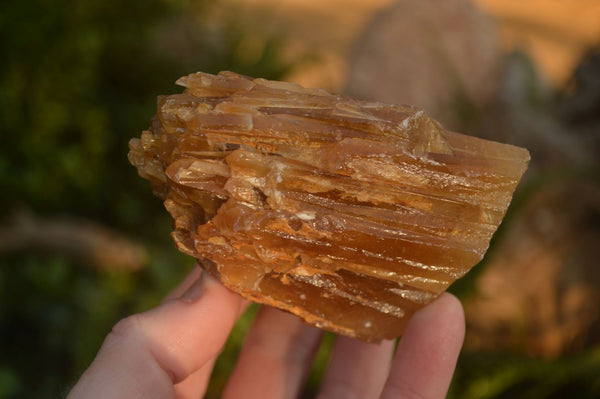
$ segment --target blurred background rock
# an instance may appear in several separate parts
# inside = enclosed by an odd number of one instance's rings
[[[558,0],[435,0],[416,2],[401,0],[134,0],[127,2],[8,0],[0,3],[0,138],[0,186],[2,190],[0,220],[0,398],[55,397],[65,393],[93,357],[111,326],[121,317],[154,306],[190,268],[194,261],[176,252],[168,236],[170,222],[160,202],[126,160],[127,141],[145,128],[154,112],[156,95],[179,91],[172,83],[181,75],[198,70],[214,73],[224,69],[272,79],[284,79],[372,100],[418,104],[453,130],[528,147],[533,163],[484,262],[451,289],[460,296],[467,310],[468,335],[449,397],[462,398],[600,398],[600,273],[598,257],[600,240],[600,2],[593,0],[562,1]],[[236,327],[215,370],[208,397],[218,397],[254,313],[254,306]],[[327,335],[307,387],[306,397],[313,395],[334,337]]]

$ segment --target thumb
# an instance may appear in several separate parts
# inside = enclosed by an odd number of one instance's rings
[[[167,300],[157,307],[149,311],[128,317],[117,323],[105,340],[97,356],[67,397],[72,399],[85,398],[166,398],[174,396],[174,384],[180,382],[206,364],[214,360],[223,346],[232,327],[243,309],[244,302],[240,296],[230,291],[209,275],[197,268],[191,274],[197,274],[196,280],[179,298]]]

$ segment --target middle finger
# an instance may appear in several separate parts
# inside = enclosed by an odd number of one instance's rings
[[[253,325],[249,332],[243,347],[237,364],[225,390],[223,398],[293,398],[297,396],[307,375],[321,338],[321,331],[305,324],[296,316],[267,306],[261,308]]]
[[[351,399],[359,399],[378,398],[382,391],[390,369],[395,341],[391,340],[383,341],[378,344],[371,344],[347,337],[338,336],[332,352],[329,364],[325,373],[318,399],[334,399],[338,398]]]

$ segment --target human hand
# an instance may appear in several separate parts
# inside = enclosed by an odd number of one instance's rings
[[[196,267],[162,304],[152,310],[125,318],[115,326],[104,342],[96,358],[71,391],[68,399],[117,398],[201,398],[205,393],[214,363],[233,325],[246,307],[247,302]],[[444,398],[451,380],[464,335],[464,315],[459,300],[447,293],[415,314],[409,323],[393,357],[394,341],[370,344],[345,337],[338,337],[319,393],[318,398]],[[302,322],[297,317],[270,307],[262,307],[249,333],[234,370],[223,395],[224,398],[293,398],[299,395],[320,341],[321,331]]]

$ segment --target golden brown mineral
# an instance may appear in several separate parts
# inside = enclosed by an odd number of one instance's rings
[[[227,71],[216,75],[197,73],[181,78],[177,83],[186,87],[185,93],[159,97],[157,114],[148,130],[130,142],[129,160],[162,198],[174,221],[173,237],[180,250],[197,258],[204,267],[230,289],[254,301],[284,309],[320,328],[370,341],[394,338],[401,334],[411,314],[431,301],[484,257],[491,237],[503,218],[515,188],[527,166],[530,154],[524,149],[448,132],[416,107],[359,101],[288,83],[247,78]]]

